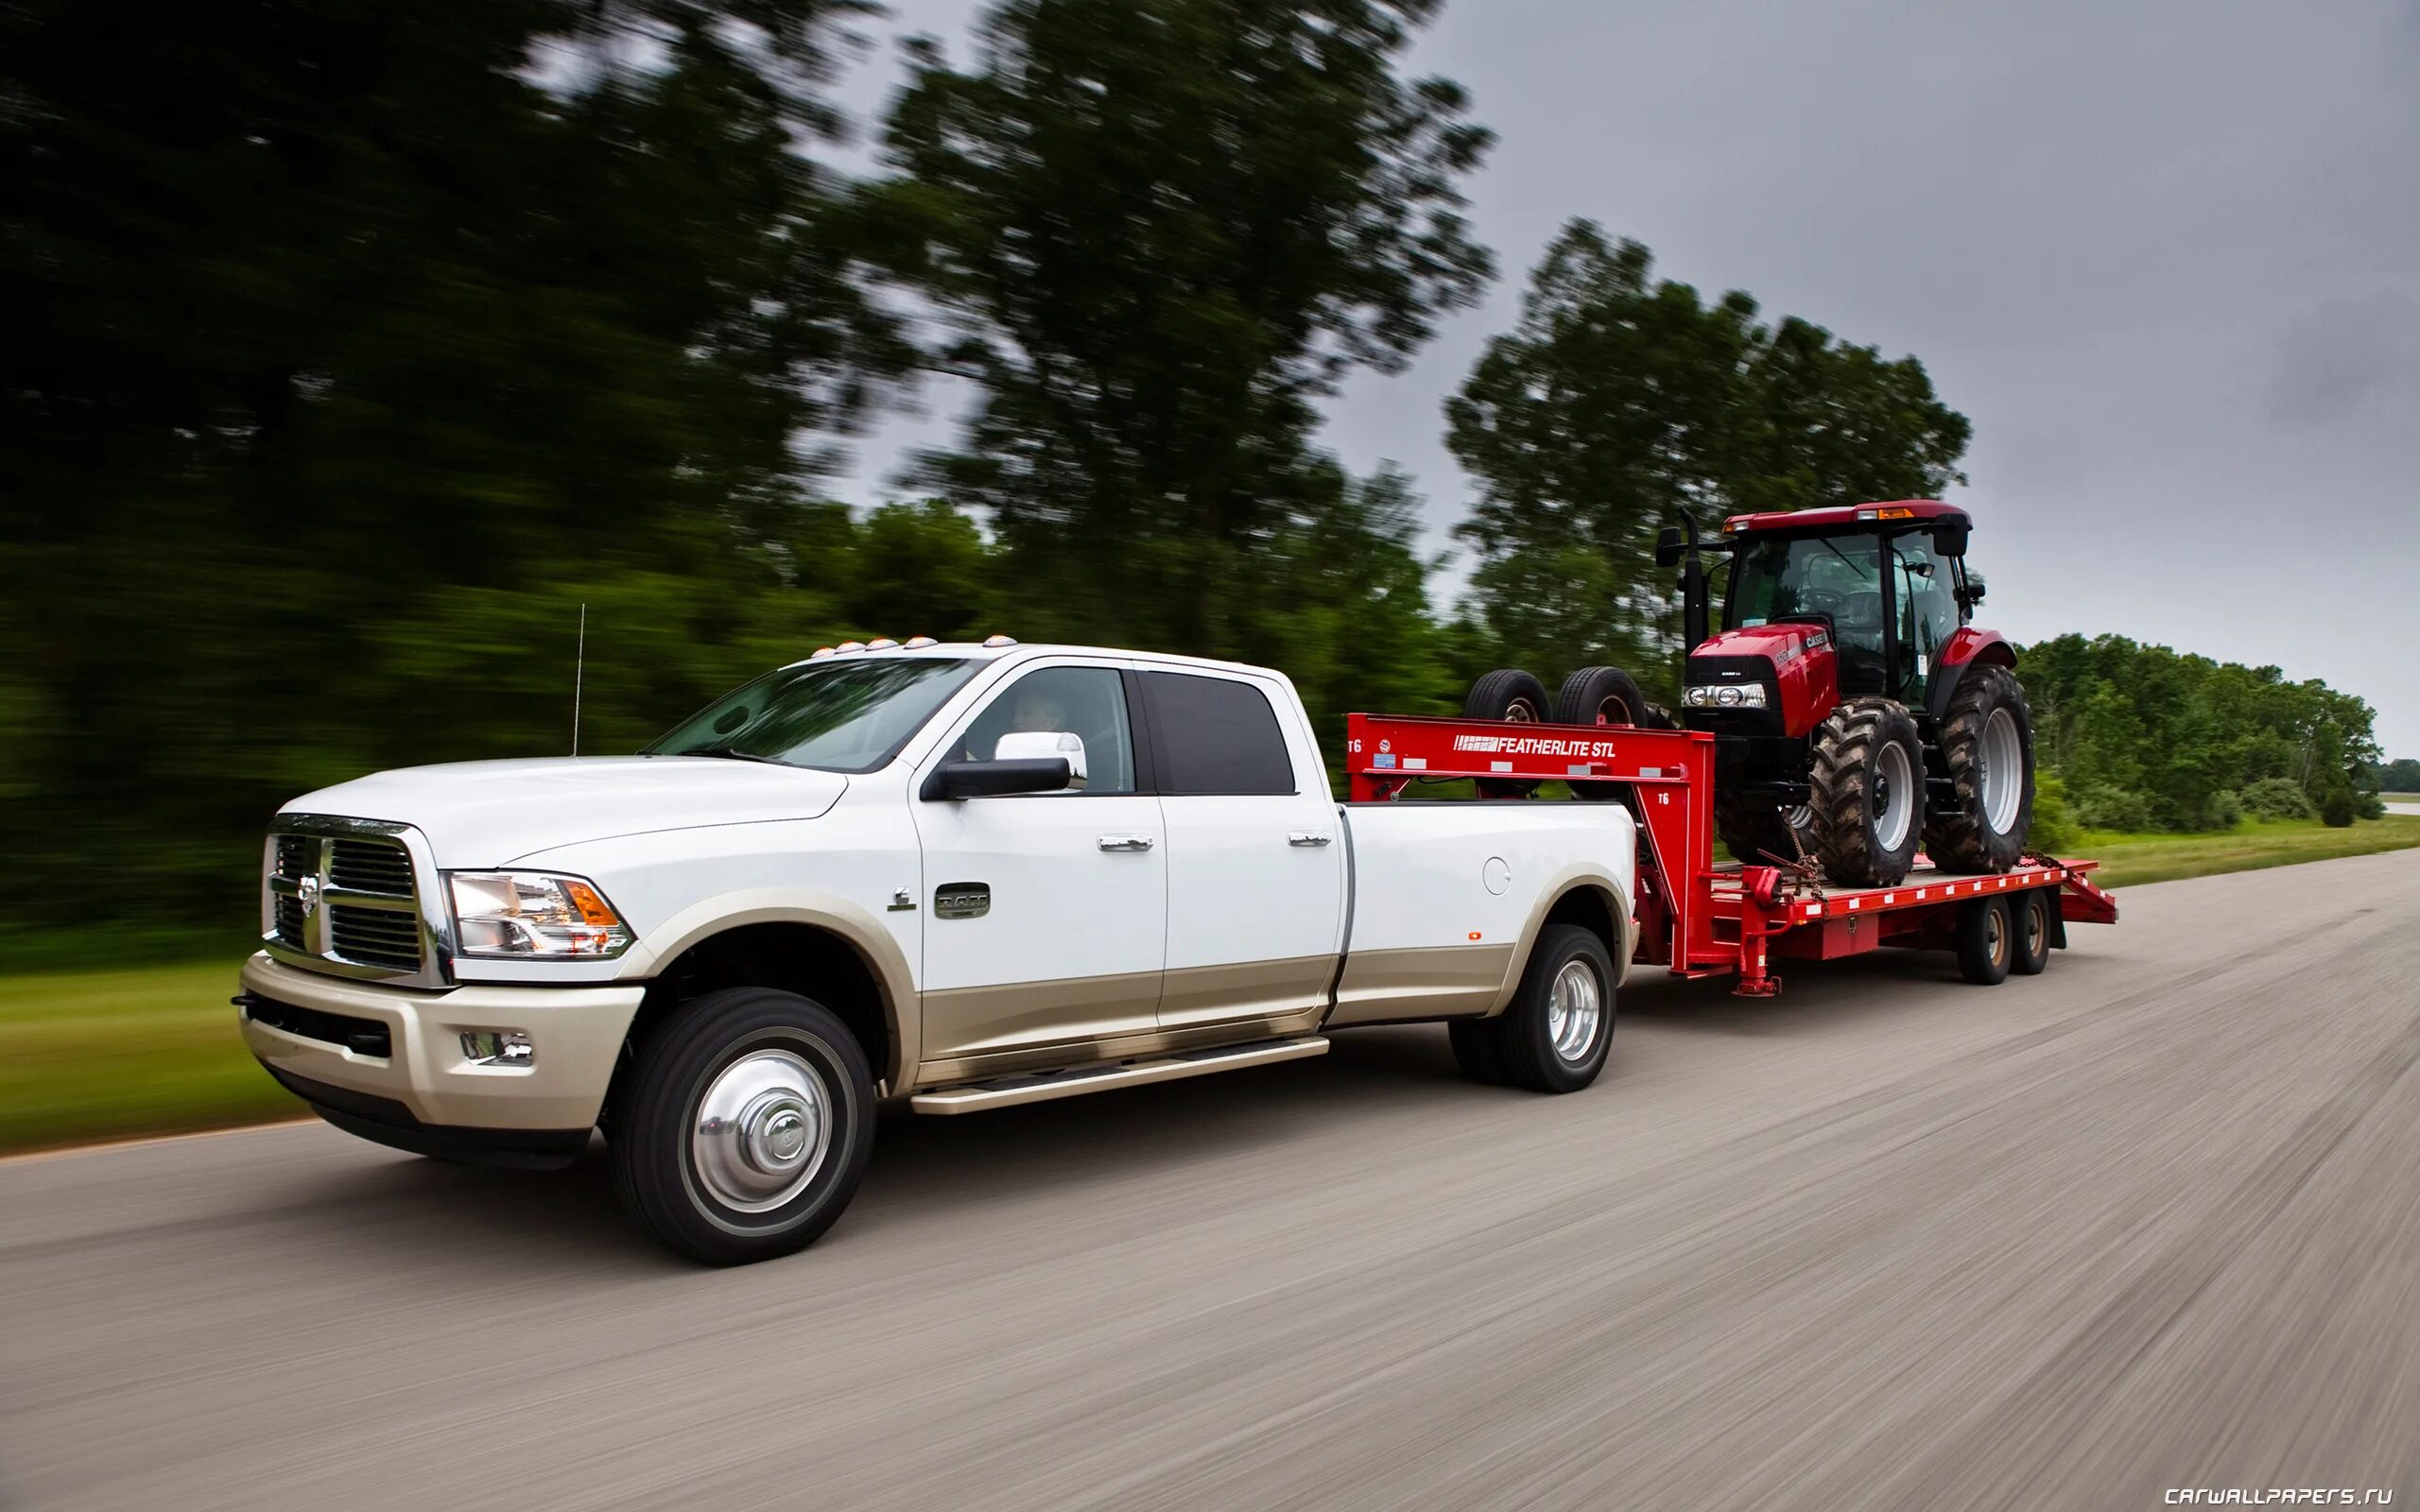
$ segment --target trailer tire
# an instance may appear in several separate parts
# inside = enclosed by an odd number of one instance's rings
[[[706,993],[677,1010],[652,1030],[639,1048],[631,1089],[610,1142],[618,1191],[631,1212],[657,1240],[692,1260],[716,1266],[744,1263],[795,1252],[820,1237],[848,1205],[863,1176],[874,1132],[873,1080],[864,1050],[836,1014],[805,997],[767,988],[741,987]]]
[[[1547,925],[1533,947],[1512,1002],[1499,1017],[1478,1022],[1491,1030],[1503,1079],[1511,1085],[1548,1094],[1577,1091],[1594,1083],[1605,1061],[1615,1025],[1615,974],[1610,952],[1598,934],[1575,924]]]
[[[1976,985],[1998,985],[2009,975],[2015,950],[2015,934],[2006,898],[1973,899],[1960,906],[1956,926],[1956,951],[1961,971],[1966,981]]]
[[[1810,800],[1816,851],[1832,881],[1850,885],[1893,885],[1905,879],[1923,836],[1925,777],[1921,742],[1913,720],[1902,704],[1881,696],[1864,696],[1837,707],[1814,733]]]
[[[1495,1038],[1496,1020],[1468,1019],[1449,1021],[1447,1025],[1449,1043],[1458,1068],[1466,1079],[1484,1085],[1502,1085],[1506,1079]]]
[[[1623,728],[1653,729],[1657,707],[1649,703],[1635,679],[1623,669],[1594,665],[1577,670],[1564,679],[1555,696],[1554,718],[1558,724]],[[1632,783],[1575,781],[1568,783],[1574,797],[1583,800],[1626,802],[1636,810]]]
[[[2055,927],[2053,915],[2055,895],[2049,888],[2031,888],[2010,899],[2014,947],[2009,968],[2015,975],[2039,975],[2048,966]]]
[[[1548,721],[1551,708],[1544,685],[1533,674],[1518,669],[1494,669],[1475,681],[1466,695],[1462,714],[1467,719],[1499,722],[1537,724]],[[1536,782],[1481,778],[1474,781],[1481,798],[1529,798],[1539,785]]]
[[[1941,721],[1938,747],[1954,798],[1950,803],[1927,805],[1924,848],[1937,868],[1948,872],[1995,874],[2011,870],[2023,852],[2035,798],[2034,752],[2030,709],[2017,678],[2004,665],[1970,666],[1958,685]]]

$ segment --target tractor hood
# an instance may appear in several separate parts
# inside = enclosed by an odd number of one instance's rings
[[[1731,657],[1758,658],[1777,667],[1786,665],[1815,646],[1829,644],[1829,632],[1819,624],[1793,622],[1747,627],[1717,632],[1690,652],[1691,658]]]
[[[846,778],[832,772],[718,758],[620,756],[616,757],[486,761],[422,766],[382,772],[308,794],[286,804],[281,813],[354,817],[412,825],[427,838],[440,868],[498,868],[542,850],[580,842],[680,829],[820,816],[831,808],[848,785]]]

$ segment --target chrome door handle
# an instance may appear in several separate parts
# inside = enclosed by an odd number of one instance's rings
[[[1322,847],[1331,843],[1331,837],[1328,833],[1317,832],[1290,832],[1288,838],[1289,845],[1295,847]]]
[[[1149,851],[1155,843],[1152,836],[1127,834],[1123,835],[1102,835],[1098,838],[1098,849],[1104,851]]]

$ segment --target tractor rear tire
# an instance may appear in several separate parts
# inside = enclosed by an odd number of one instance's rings
[[[1518,669],[1494,669],[1474,681],[1466,696],[1462,714],[1467,719],[1541,725],[1550,719],[1550,706],[1544,685],[1533,674]],[[1536,782],[1479,779],[1474,782],[1480,798],[1530,798],[1539,785]]]
[[[1971,667],[1959,683],[1942,721],[1939,749],[1955,794],[1954,802],[1927,810],[1924,847],[1938,869],[1957,873],[2002,873],[2012,869],[2023,852],[2034,803],[2035,779],[2031,713],[2020,684],[2008,667],[1990,664]]]
[[[1886,697],[1865,696],[1836,708],[1815,732],[1810,801],[1816,851],[1831,880],[1848,885],[1893,885],[1905,879],[1922,838],[1925,782],[1921,740],[1906,707]]]
[[[1655,728],[1650,724],[1652,709],[1633,676],[1617,668],[1596,666],[1579,669],[1566,678],[1556,695],[1553,718],[1559,724],[1629,728]],[[1575,799],[1595,801],[1622,801],[1636,809],[1631,783],[1574,781],[1568,784]]]
[[[1816,853],[1811,807],[1787,811],[1774,804],[1728,800],[1718,791],[1715,807],[1716,829],[1724,845],[1742,865],[1772,865]]]

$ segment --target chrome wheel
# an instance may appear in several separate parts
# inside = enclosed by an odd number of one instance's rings
[[[717,1072],[697,1107],[690,1140],[691,1167],[705,1194],[727,1208],[751,1213],[775,1209],[798,1195],[821,1170],[831,1143],[834,1101],[822,1075],[797,1052],[768,1048],[742,1057]]]
[[[1875,837],[1880,851],[1895,852],[1907,838],[1921,800],[1905,747],[1893,740],[1882,745],[1876,756],[1873,795]]]
[[[1548,1036],[1558,1058],[1567,1064],[1583,1064],[1594,1051],[1602,1025],[1604,995],[1600,980],[1593,965],[1582,958],[1566,962],[1554,980],[1547,1005]]]
[[[2022,748],[2014,717],[2009,710],[2000,707],[1990,713],[1980,734],[1977,755],[1981,802],[1986,824],[1993,834],[2005,834],[2014,827],[2022,799],[2023,774]]]

